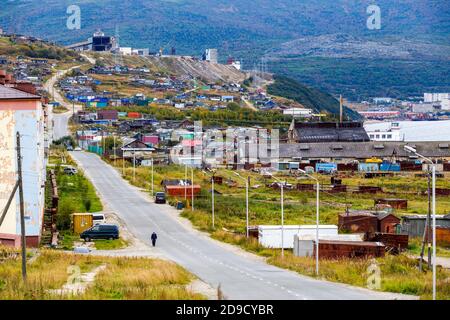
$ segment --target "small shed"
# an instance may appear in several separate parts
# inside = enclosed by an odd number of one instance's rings
[[[402,216],[402,220],[401,227],[402,233],[406,233],[411,237],[422,237],[425,229],[427,215],[406,215]],[[436,215],[436,225],[440,227],[450,227],[450,214],[445,215]]]
[[[377,232],[386,233],[395,233],[397,225],[399,225],[401,221],[401,219],[397,217],[393,214],[388,212],[380,212],[376,214],[378,221],[378,225]]]
[[[93,226],[93,217],[92,213],[74,213],[73,216],[73,229],[74,233],[79,234]]]
[[[378,218],[374,215],[372,211],[360,210],[354,210],[352,211],[348,211],[344,213],[338,215],[338,220],[339,230],[342,231],[352,233],[373,233],[377,232],[378,228]]]

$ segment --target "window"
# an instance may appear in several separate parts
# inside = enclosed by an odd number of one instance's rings
[[[388,139],[392,139],[392,134],[388,134],[387,137]]]
[[[382,139],[386,139],[386,135],[384,133],[382,136]]]
[[[377,133],[376,138],[379,139],[380,137],[379,133],[378,135]]]

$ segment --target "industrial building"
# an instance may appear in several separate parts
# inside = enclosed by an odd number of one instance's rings
[[[45,190],[47,155],[47,148],[50,141],[50,111],[41,103],[41,97],[35,94],[20,90],[22,88],[30,88],[20,84],[16,84],[10,75],[5,75],[4,84],[0,84],[0,164],[0,209],[3,210],[18,178],[17,173],[17,153],[16,132],[20,133],[22,160],[26,237],[27,245],[35,247],[39,245],[42,227],[45,201]],[[14,200],[10,207],[0,228],[0,244],[17,247],[21,245],[20,204],[18,192],[17,191]]]
[[[375,158],[393,162],[393,160],[402,161],[414,161],[418,158],[404,150],[404,146],[408,145],[416,148],[417,152],[425,156],[433,159],[445,161],[450,158],[450,146],[448,142],[419,142],[415,143],[395,142],[373,142],[326,142],[304,143],[288,143],[280,144],[279,149],[279,157],[281,162],[292,161],[305,161],[318,160],[328,162],[346,163],[350,161],[364,161],[368,159]]]
[[[302,143],[309,142],[307,143],[326,142],[362,142],[371,141],[365,130],[362,122],[298,122],[293,119],[288,131],[288,143]]]

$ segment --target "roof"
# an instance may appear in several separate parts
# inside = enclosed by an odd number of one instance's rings
[[[2,85],[0,85],[0,100],[15,99],[25,99],[40,100],[41,98],[40,96],[31,94],[26,92],[22,91]]]
[[[416,142],[412,143],[398,142],[324,142],[320,143],[305,143],[279,144],[279,158],[342,158],[365,159],[375,157],[392,157],[393,155],[400,157],[409,158],[411,154],[404,150],[404,146],[408,145],[416,147],[418,153],[428,157],[450,157],[450,150],[448,142]]]
[[[333,122],[318,123],[298,122],[300,123],[295,123],[294,129],[296,132],[296,136],[295,140],[298,142],[333,142],[356,141],[371,141],[365,130],[362,123],[357,122],[331,123]]]

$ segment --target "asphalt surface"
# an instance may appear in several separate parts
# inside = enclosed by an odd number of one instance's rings
[[[262,260],[250,254],[242,253],[228,245],[222,244],[193,229],[179,218],[175,209],[167,205],[160,205],[154,204],[148,195],[131,185],[120,176],[119,172],[104,162],[96,154],[81,152],[72,152],[71,154],[94,185],[102,199],[109,209],[115,212],[125,223],[129,231],[140,240],[150,245],[150,235],[154,231],[158,234],[158,238],[156,251],[169,259],[174,261],[186,268],[205,282],[215,288],[220,284],[225,296],[229,299],[250,299],[254,300],[267,299],[271,300],[282,299],[290,300],[295,299],[344,299],[349,300],[372,299],[407,299],[411,297],[387,293],[382,293],[325,281],[317,280],[289,271],[269,265]]]

